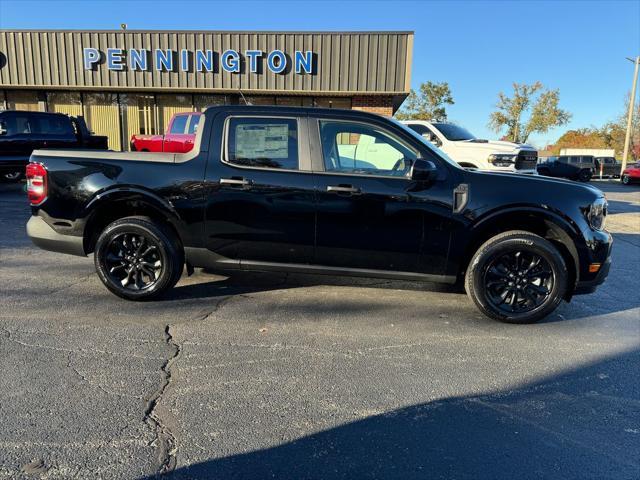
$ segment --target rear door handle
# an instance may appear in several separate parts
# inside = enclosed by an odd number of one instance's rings
[[[250,188],[253,182],[249,180],[242,178],[221,178],[219,182],[221,186],[222,185],[236,186],[246,188]]]
[[[332,192],[340,194],[349,194],[354,195],[362,193],[361,190],[350,185],[337,185],[333,186],[327,186],[327,192]]]

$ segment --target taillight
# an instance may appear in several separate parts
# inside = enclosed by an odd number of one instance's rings
[[[35,206],[40,204],[46,200],[47,196],[47,171],[42,164],[34,163],[29,163],[26,167],[27,193],[30,204]]]

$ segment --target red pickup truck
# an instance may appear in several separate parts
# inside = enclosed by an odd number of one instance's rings
[[[151,152],[184,153],[189,152],[193,147],[197,126],[202,116],[202,112],[188,112],[175,114],[170,121],[165,135],[132,135],[130,145],[132,151]]]

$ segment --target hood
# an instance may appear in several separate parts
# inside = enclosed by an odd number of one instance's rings
[[[497,140],[492,140],[480,142],[472,140],[466,140],[462,141],[451,142],[458,148],[481,149],[491,153],[498,152],[504,152],[506,153],[527,150],[535,151],[535,148],[529,145]]]
[[[505,185],[510,186],[516,185],[518,189],[522,188],[531,191],[537,191],[541,192],[541,197],[544,197],[544,193],[549,189],[562,189],[566,190],[568,195],[574,194],[578,196],[584,195],[596,197],[605,197],[604,193],[599,189],[591,184],[578,182],[562,178],[549,177],[538,175],[524,175],[507,172],[486,171],[478,170],[465,170],[465,173],[476,176],[489,176],[495,180],[496,185],[501,185],[503,181]],[[543,203],[544,198],[540,198]]]

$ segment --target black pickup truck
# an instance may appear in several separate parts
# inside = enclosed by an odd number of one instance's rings
[[[91,135],[82,117],[74,117],[56,113],[21,111],[0,111],[0,180],[9,181],[19,180],[24,174],[25,167],[33,150],[45,148],[66,149],[71,148],[108,150],[107,136]]]
[[[563,155],[555,157],[548,157],[539,162],[537,166],[537,171],[539,175],[554,177],[566,178],[583,182],[589,182],[596,172],[596,165],[593,156],[583,155]]]
[[[603,229],[608,203],[597,188],[562,180],[464,170],[410,129],[393,120],[368,113],[347,110],[246,106],[222,106],[207,108],[191,152],[182,154],[142,153],[94,153],[74,151],[34,151],[27,171],[28,194],[33,211],[26,230],[35,244],[45,249],[84,256],[93,252],[96,270],[104,285],[115,294],[131,300],[153,299],[177,283],[185,265],[189,274],[197,266],[227,272],[237,270],[284,271],[462,283],[479,309],[491,318],[514,323],[531,323],[551,313],[563,299],[568,300],[575,294],[591,292],[606,279],[610,264],[611,236]],[[366,143],[367,151],[354,152]]]

